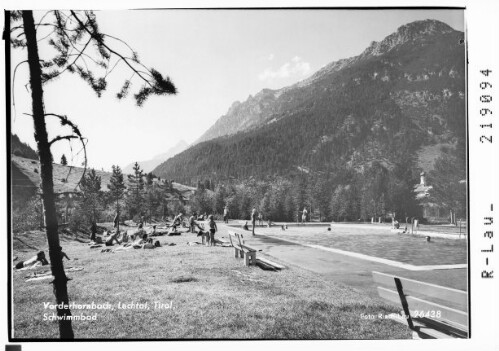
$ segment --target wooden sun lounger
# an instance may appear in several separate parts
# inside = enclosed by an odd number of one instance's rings
[[[459,290],[378,272],[373,272],[374,282],[382,286],[377,287],[379,295],[390,303],[402,308],[405,318],[393,319],[405,324],[414,332],[413,337],[418,338],[468,338],[468,296],[466,292]]]

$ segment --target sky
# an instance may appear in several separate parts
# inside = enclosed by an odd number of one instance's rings
[[[96,13],[101,32],[120,38],[137,52],[142,63],[170,77],[178,90],[178,95],[151,96],[142,107],[137,107],[132,96],[118,101],[115,96],[131,73],[123,66],[118,66],[110,77],[107,89],[99,99],[88,85],[75,75],[66,74],[44,86],[46,112],[66,115],[77,124],[83,135],[88,139],[87,152],[89,166],[109,171],[112,165],[124,166],[135,161],[147,160],[167,151],[181,140],[193,143],[226,112],[235,101],[243,101],[265,88],[278,89],[305,79],[330,62],[360,54],[373,41],[380,41],[401,26],[416,20],[431,19],[439,20],[460,31],[464,29],[464,12],[460,10],[137,10],[133,11],[101,11]],[[18,67],[12,87],[15,105],[12,111],[12,131],[23,141],[35,147],[31,116],[31,102],[27,84],[29,80],[28,65],[22,64]],[[63,141],[54,144],[52,149],[56,163],[63,154],[76,166],[82,163],[80,145]],[[11,63],[12,69],[27,57],[25,50],[15,49],[12,53]],[[60,134],[62,130],[55,121],[47,120],[48,136]],[[40,57],[49,58],[54,53],[44,47],[44,41],[40,40]],[[110,39],[107,43],[121,52],[128,52],[124,44]],[[34,13],[39,19],[44,12]]]

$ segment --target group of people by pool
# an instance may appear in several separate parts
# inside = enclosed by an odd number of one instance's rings
[[[255,235],[255,228],[257,220],[258,220],[258,224],[259,226],[263,226],[263,221],[264,221],[262,212],[257,212],[256,208],[253,208],[251,214],[252,231],[252,235]],[[249,230],[248,222],[246,221],[242,228],[245,230]],[[270,218],[268,218],[268,225],[270,228],[271,224]]]
[[[198,236],[203,236],[203,241],[206,241],[209,246],[215,246],[215,234],[218,229],[213,215],[206,215],[208,214],[199,215],[194,211],[186,222],[185,215],[181,212],[174,216],[169,225],[166,219],[166,227],[159,229],[156,224],[152,225],[152,229],[146,231],[144,225],[145,224],[144,217],[141,217],[136,229],[120,231],[117,218],[115,217],[113,230],[105,231],[102,237],[96,237],[97,227],[94,222],[91,227],[91,247],[97,247],[102,244],[106,246],[112,246],[115,244],[122,245],[127,248],[138,248],[151,249],[161,246],[160,242],[152,238],[156,236],[167,235],[181,235],[180,228],[188,228],[187,232],[194,233],[198,233]],[[207,218],[207,223],[199,223],[201,221],[205,222]],[[208,230],[205,229],[205,224],[208,226]]]

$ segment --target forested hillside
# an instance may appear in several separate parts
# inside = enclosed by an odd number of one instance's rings
[[[418,212],[412,192],[420,171],[421,150],[433,145],[433,161],[441,157],[452,157],[465,165],[465,148],[456,146],[465,142],[465,87],[464,34],[440,22],[427,20],[405,25],[379,43],[374,42],[359,56],[331,63],[306,80],[274,93],[274,100],[268,98],[272,91],[266,90],[248,101],[230,108],[235,112],[250,109],[244,130],[200,143],[160,165],[153,171],[157,175],[192,185],[210,178],[212,184],[238,184],[252,180],[270,183],[280,178],[293,189],[305,182],[307,188],[322,188],[317,193],[327,193],[327,197],[353,196],[352,205],[358,209],[350,211],[350,218],[373,215],[392,210]],[[307,203],[312,204],[318,200],[311,189],[306,191]],[[371,197],[363,199],[374,184],[378,186]],[[259,112],[254,108],[258,95],[265,99],[259,105]],[[304,202],[296,200],[296,194],[293,209],[302,206]],[[439,152],[439,145],[446,145],[445,152]],[[230,113],[219,120],[228,121]]]
[[[11,152],[12,154],[17,156],[31,159],[38,160],[38,156],[35,150],[34,150],[27,144],[22,142],[16,134],[11,134]]]

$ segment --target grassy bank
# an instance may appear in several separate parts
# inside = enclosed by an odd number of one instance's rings
[[[410,334],[405,327],[393,321],[381,319],[363,319],[363,315],[396,312],[396,310],[349,287],[323,280],[321,276],[292,266],[280,272],[264,271],[257,267],[245,267],[241,260],[235,260],[233,248],[190,246],[186,243],[198,240],[194,234],[184,234],[178,237],[158,237],[164,246],[154,250],[134,250],[116,253],[101,253],[99,249],[89,249],[86,244],[76,241],[65,240],[62,247],[72,260],[65,263],[65,267],[85,267],[80,271],[68,273],[70,301],[80,304],[93,303],[99,304],[109,302],[115,310],[73,310],[74,315],[96,315],[96,321],[73,321],[76,338],[168,338],[309,339],[388,339],[409,338]],[[32,274],[32,270],[13,272],[14,305],[14,338],[58,338],[57,322],[44,320],[44,315],[49,316],[54,311],[44,308],[44,302],[55,302],[49,280],[25,282],[26,277]],[[146,303],[150,309],[118,309],[119,304]],[[170,304],[173,308],[155,309],[155,302]],[[15,252],[22,260],[33,252]],[[48,271],[45,266],[37,271]],[[172,242],[175,246],[164,245]]]

